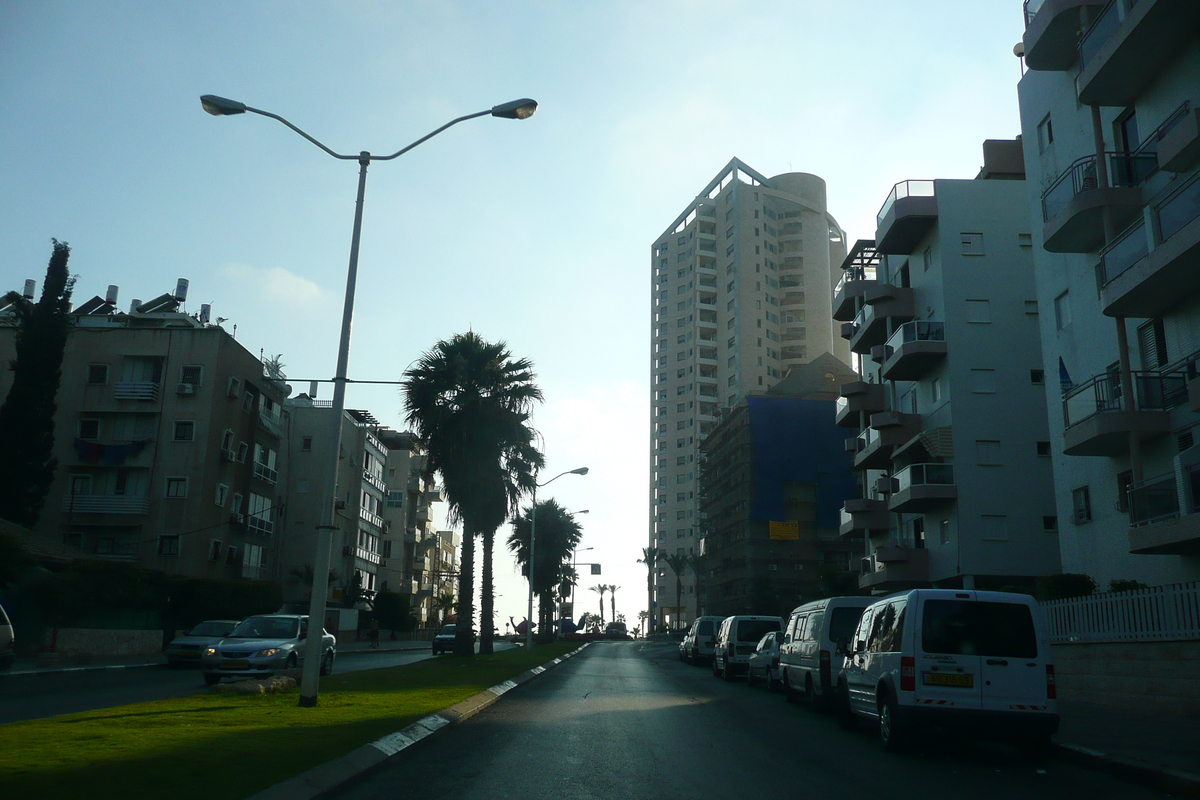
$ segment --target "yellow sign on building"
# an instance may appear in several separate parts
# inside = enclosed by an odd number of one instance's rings
[[[771,540],[799,540],[799,525],[798,521],[793,520],[791,521],[769,521],[769,536]]]

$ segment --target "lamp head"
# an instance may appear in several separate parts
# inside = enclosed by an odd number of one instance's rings
[[[495,117],[514,119],[526,119],[534,114],[538,106],[537,102],[528,98],[523,98],[495,106],[491,110],[491,115]]]
[[[590,468],[586,467],[582,467],[570,471],[569,474],[573,474],[584,475],[588,474]]]
[[[215,116],[231,115],[245,113],[247,108],[244,103],[213,95],[204,95],[200,98],[203,110],[208,113]]]

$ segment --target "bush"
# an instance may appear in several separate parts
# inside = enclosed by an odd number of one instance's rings
[[[1090,576],[1085,574],[1071,573],[1061,573],[1038,578],[1035,595],[1039,600],[1044,601],[1071,598],[1091,595],[1097,590],[1097,582]]]
[[[375,596],[373,609],[370,616],[378,620],[381,628],[399,631],[412,631],[416,625],[416,619],[412,616],[411,603],[411,595],[402,594],[389,591],[379,591]]]
[[[1148,585],[1139,581],[1131,579],[1114,579],[1110,581],[1109,592],[1122,592],[1148,588]]]

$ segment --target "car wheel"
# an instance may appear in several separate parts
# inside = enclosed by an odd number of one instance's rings
[[[747,686],[752,688],[756,686],[756,679],[752,668],[748,666],[746,674],[746,680]]]
[[[711,666],[712,673],[714,677],[720,677],[720,672],[718,666],[717,660],[714,656]]]
[[[772,671],[768,669],[765,675],[765,689],[771,694],[777,690],[777,682],[774,677]]]
[[[890,694],[886,694],[879,700],[879,733],[882,746],[889,752],[899,752],[903,750],[908,742],[908,735],[899,718],[895,701]]]
[[[816,693],[814,685],[810,676],[806,676],[805,691],[805,699],[810,708],[816,710],[820,707],[820,702]]]
[[[730,682],[734,681],[734,677],[730,668],[728,661],[727,660],[722,670],[722,677],[725,681]]]
[[[209,686],[215,685],[220,682],[221,677],[219,674],[213,673],[204,673],[203,677],[205,684]]]
[[[781,675],[782,689],[787,703],[796,703],[798,699],[798,694],[791,684],[788,673],[781,669]]]
[[[846,684],[840,682],[838,692],[837,709],[836,713],[838,725],[844,730],[848,730],[854,727],[855,721]]]
[[[287,659],[285,669],[292,669],[296,668],[297,664],[297,658],[294,653],[289,655]]]
[[[325,676],[329,675],[332,673],[334,661],[334,653],[331,651],[327,651],[321,662],[320,675]]]

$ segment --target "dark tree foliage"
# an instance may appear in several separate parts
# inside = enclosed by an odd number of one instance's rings
[[[5,455],[0,460],[0,517],[31,528],[37,523],[57,465],[53,459],[55,399],[60,384],[62,363],[68,332],[70,303],[73,281],[66,268],[70,250],[67,244],[53,239],[53,251],[48,267],[41,297],[36,304],[19,303],[14,305],[19,321],[15,343],[16,358],[9,364],[14,374],[12,386],[0,410],[0,437]]]

